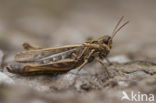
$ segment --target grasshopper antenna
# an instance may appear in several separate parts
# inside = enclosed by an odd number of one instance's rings
[[[124,26],[129,23],[129,21],[125,22],[124,24],[118,28],[119,25],[123,19],[123,20],[124,16],[122,16],[115,27],[112,34],[112,38],[117,34],[118,31],[120,31]],[[117,28],[118,28],[118,29]]]
[[[117,23],[112,33],[113,35],[114,33],[121,22],[123,20],[124,16],[123,15]]]

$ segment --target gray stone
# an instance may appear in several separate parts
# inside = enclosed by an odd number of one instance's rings
[[[0,84],[14,84],[14,83],[13,79],[12,79],[4,73],[0,72]]]

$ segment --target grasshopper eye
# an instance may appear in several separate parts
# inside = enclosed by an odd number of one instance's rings
[[[105,37],[103,40],[104,45],[105,44],[109,44],[108,43],[110,39],[110,37]]]

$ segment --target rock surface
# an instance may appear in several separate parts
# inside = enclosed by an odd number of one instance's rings
[[[0,72],[0,84],[8,84],[13,85],[14,83],[14,81],[8,76],[4,73],[2,72]]]
[[[11,78],[15,81],[15,85],[9,86],[11,85],[1,85],[0,89],[1,93],[1,97],[3,101],[2,103],[20,103],[22,100],[25,103],[49,103],[53,101],[55,103],[72,103],[73,101],[76,103],[93,103],[97,102],[118,103],[128,103],[131,101],[125,100],[121,101],[122,95],[123,97],[122,91],[126,92],[130,97],[132,91],[133,92],[145,94],[151,94],[156,95],[156,63],[151,62],[147,61],[132,61],[134,62],[122,63],[124,64],[114,63],[108,67],[109,72],[113,77],[109,78],[106,72],[100,72],[96,74],[83,73],[78,75],[76,75],[73,73],[69,72],[65,74],[54,76],[45,76],[47,75],[38,76],[24,77],[16,75],[12,75]],[[77,77],[76,82],[72,87],[71,85],[75,77]],[[15,91],[18,90],[18,92]],[[16,93],[16,95],[13,94]],[[153,103],[155,102],[150,102]]]

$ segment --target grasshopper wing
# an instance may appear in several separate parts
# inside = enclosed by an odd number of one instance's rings
[[[40,49],[35,50],[31,50],[19,52],[16,54],[15,59],[17,62],[22,62],[20,63],[25,62],[23,63],[28,62],[34,62],[42,59],[56,54],[65,52],[70,51],[72,51],[74,49],[79,49],[83,47],[82,45],[68,45],[70,46],[66,46],[55,48]]]

